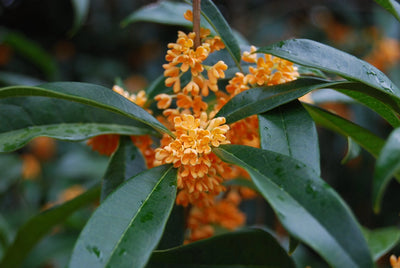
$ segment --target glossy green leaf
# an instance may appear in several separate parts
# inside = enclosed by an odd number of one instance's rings
[[[42,85],[40,87],[16,86],[0,88],[0,98],[20,97],[25,96],[40,96],[63,99],[76,102],[83,104],[92,106],[116,113],[143,123],[159,131],[171,134],[171,132],[156,119],[146,111],[132,102],[117,93],[104,87],[87,83],[69,82],[55,82]]]
[[[201,0],[201,15],[205,18],[215,31],[221,38],[224,43],[226,48],[235,62],[237,67],[240,69],[241,53],[239,45],[234,35],[232,30],[227,22],[221,13],[215,5],[211,0]]]
[[[6,30],[0,28],[0,42],[8,45],[13,48],[14,51],[30,62],[38,67],[44,74],[48,80],[54,79],[58,71],[55,62],[49,53],[43,49],[40,45],[33,41],[28,39],[23,35],[17,32]]]
[[[140,9],[135,11],[122,21],[121,25],[126,26],[131,23],[142,21],[174,25],[192,27],[192,22],[185,19],[183,15],[188,9],[190,10],[193,8],[191,6],[185,3],[174,2],[168,1],[161,1],[143,7]]]
[[[373,256],[374,261],[376,261],[390,251],[390,250],[400,243],[400,229],[395,227],[386,227],[381,229],[369,230],[363,227],[363,233],[366,239],[370,249]]]
[[[347,82],[328,82],[324,80],[309,78],[303,78],[287,83],[273,86],[252,88],[241,93],[232,98],[228,103],[223,106],[216,116],[220,116],[225,117],[227,122],[229,124],[252,115],[262,113],[273,109],[283,104],[287,103],[296,99],[315,89],[333,86],[337,84],[345,83]]]
[[[351,137],[353,141],[358,144],[370,153],[375,157],[377,157],[382,148],[384,144],[383,140],[368,130],[347,120],[343,118],[318,107],[311,105],[303,103],[304,106],[316,123],[326,128],[336,132],[346,137]]]
[[[348,84],[343,86],[344,89],[336,88],[335,90],[344,94],[350,97],[360,103],[371,109],[377,113],[395,128],[400,126],[400,120],[397,114],[400,114],[400,99],[392,95],[386,94],[375,89],[371,87],[366,86],[359,84]]]
[[[347,149],[346,153],[341,162],[341,164],[345,164],[352,160],[356,158],[360,155],[361,151],[361,147],[356,143],[349,137],[347,137]]]
[[[228,233],[168,250],[158,251],[154,251],[147,268],[172,267],[199,268],[224,267],[228,268],[243,267],[284,267],[286,268],[295,267],[294,263],[272,235],[265,231],[257,229],[243,229],[243,230]]]
[[[393,130],[383,147],[377,159],[374,173],[373,182],[373,205],[375,213],[379,212],[384,192],[389,184],[390,180],[400,169],[400,128],[396,128],[398,129]]]
[[[318,138],[315,123],[301,104],[296,100],[284,105],[282,105],[272,110],[258,116],[259,122],[259,127],[261,143],[261,148],[283,154],[302,162],[313,169],[320,175],[320,160]]]
[[[70,32],[70,35],[74,35],[79,29],[86,19],[87,16],[89,11],[90,4],[90,0],[71,0],[74,10],[74,20],[73,27]]]
[[[321,255],[332,267],[374,267],[368,247],[357,222],[352,213],[340,196],[311,169],[301,162],[287,156],[270,151],[239,145],[224,145],[213,149],[214,153],[224,161],[243,167],[248,171],[259,191],[270,204],[285,229],[295,238],[308,245]]]
[[[41,97],[20,97],[18,98],[8,98],[0,100],[0,117],[3,121],[0,125],[0,152],[6,152],[13,151],[23,146],[33,138],[39,136],[46,136],[69,141],[76,141],[85,139],[102,134],[108,134],[113,133],[125,135],[139,135],[148,134],[157,135],[158,133],[147,125],[116,113],[75,102],[60,99]]]
[[[304,39],[292,39],[277,43],[258,49],[258,53],[266,53],[289,60],[295,63],[309,67],[316,68],[326,72],[333,73],[350,80],[360,82],[380,90],[380,91],[400,97],[400,91],[385,74],[370,64],[342,51],[315,41]]]
[[[291,255],[294,253],[298,246],[299,246],[300,242],[299,240],[291,236],[289,238],[289,245],[288,254]]]
[[[392,14],[396,17],[396,19],[400,21],[400,4],[395,0],[375,0],[375,1]]]
[[[162,235],[166,223],[175,201],[176,193],[176,179],[177,173],[176,169],[170,166],[164,165],[143,172],[125,182],[116,190],[109,195],[94,213],[82,231],[73,251],[69,268],[80,267],[133,267],[140,268],[145,266],[153,250],[157,245]]]
[[[42,238],[51,231],[53,227],[65,221],[71,214],[79,209],[92,203],[97,200],[100,194],[100,187],[96,187],[87,191],[74,199],[63,204],[44,211],[39,214],[28,221],[20,228],[14,240],[6,252],[0,263],[0,267],[5,268],[14,268],[20,266],[29,252],[38,242]]]
[[[169,217],[162,237],[157,247],[157,250],[162,250],[171,248],[179,246],[184,243],[186,226],[185,215],[185,210],[187,209],[180,205],[174,205],[174,206]]]
[[[146,170],[146,163],[140,151],[133,143],[130,137],[120,137],[119,146],[110,159],[106,172],[103,178],[102,186],[101,199],[102,201],[123,182],[143,171]]]

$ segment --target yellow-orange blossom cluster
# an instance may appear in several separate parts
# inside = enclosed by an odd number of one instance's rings
[[[238,72],[229,82],[225,91],[218,88],[218,79],[224,78],[228,67],[222,60],[210,65],[203,63],[212,52],[222,49],[226,46],[218,36],[211,37],[209,30],[201,29],[200,35],[201,45],[195,48],[194,43],[195,33],[186,34],[179,31],[176,43],[169,44],[166,59],[168,63],[163,65],[166,87],[172,87],[173,94],[162,93],[156,96],[157,107],[163,111],[163,116],[157,118],[162,122],[172,131],[174,137],[165,134],[161,140],[159,148],[153,149],[154,144],[148,136],[132,137],[133,141],[145,155],[148,167],[163,164],[173,164],[178,170],[178,179],[177,183],[179,191],[175,203],[185,206],[191,205],[187,227],[190,231],[187,241],[193,241],[211,236],[214,231],[213,225],[217,224],[229,229],[233,229],[243,224],[245,220],[244,214],[238,209],[241,199],[254,196],[254,192],[246,188],[229,186],[228,190],[223,184],[224,180],[240,177],[248,177],[247,173],[237,167],[229,165],[223,162],[212,152],[212,148],[229,143],[259,147],[258,121],[256,116],[252,116],[229,125],[225,124],[225,118],[221,117],[214,118],[220,108],[236,95],[255,86],[273,85],[287,82],[296,79],[299,74],[291,62],[266,54],[258,59],[253,46],[250,51],[244,53],[242,59],[252,64],[248,74]],[[141,92],[136,95],[129,94],[118,88],[112,89],[143,107],[147,104],[146,96]],[[210,107],[205,99],[211,91],[215,96],[214,105]],[[192,13],[188,10],[185,14],[185,19],[192,20]],[[185,73],[190,74],[190,79],[187,83],[183,83],[186,79],[182,78]],[[95,149],[96,142],[90,142],[91,146]],[[224,195],[220,194],[227,191]]]

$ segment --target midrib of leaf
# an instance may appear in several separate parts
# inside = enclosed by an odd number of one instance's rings
[[[173,167],[171,167],[166,170],[166,172],[161,177],[157,183],[141,205],[138,210],[136,214],[129,223],[120,237],[120,238],[115,245],[112,250],[109,256],[108,260],[105,264],[104,267],[108,267],[107,266],[111,260],[114,254],[122,240],[127,231],[133,224],[142,209],[147,203],[149,199],[152,195],[157,187],[163,180],[165,177]]]
[[[283,129],[287,143],[288,147],[288,150],[289,156],[292,156],[292,152],[289,139],[289,134],[288,136],[286,121],[284,119],[283,112],[282,114],[282,110],[283,109],[279,108],[279,112],[281,121],[282,121]]]
[[[295,203],[300,205],[300,207],[310,215],[313,217],[311,217],[319,226],[323,227],[322,229],[326,231],[333,239],[339,247],[344,253],[343,255],[346,255],[351,260],[353,264],[357,264],[354,262],[353,258],[347,254],[347,251],[342,248],[342,244],[336,239],[336,236],[333,236],[331,232],[325,228],[319,222],[311,213],[294,198],[293,198],[291,194],[284,190],[284,194],[292,199]],[[243,165],[254,171],[260,176],[262,177],[266,177],[257,169],[256,169],[242,161],[241,159],[221,148],[217,148],[220,150],[231,156],[233,158],[239,160],[239,162],[243,163]],[[271,180],[268,181],[277,188],[281,188],[278,185]],[[353,266],[357,268],[357,265]],[[273,207],[274,211],[276,210]]]
[[[81,103],[100,108],[119,114],[126,116],[130,118],[141,122],[149,126],[149,122],[139,117],[134,116],[134,115],[121,110],[107,104],[97,102],[80,96],[75,94],[70,94],[61,93],[57,91],[52,91],[45,88],[35,87],[12,86],[8,87],[0,89],[0,99],[10,97],[20,96],[16,93],[12,94],[14,90],[20,92],[19,88],[23,88],[27,89],[32,92],[39,92],[39,94],[30,94],[28,95],[37,96],[52,97],[57,98],[64,99],[75,102]],[[160,122],[160,126],[150,126],[162,132],[166,133],[170,135],[172,134],[168,129],[164,127],[160,127],[161,123]],[[128,110],[125,103],[121,103],[127,111]],[[104,99],[104,92],[100,92],[99,91]],[[8,95],[3,95],[8,93],[12,93]],[[131,103],[135,106],[137,104]]]

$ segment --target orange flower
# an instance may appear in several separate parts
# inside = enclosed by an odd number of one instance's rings
[[[23,162],[22,167],[22,177],[23,179],[32,180],[36,179],[40,174],[41,172],[41,168],[40,163],[36,157],[34,155],[30,154],[23,154],[22,157]]]
[[[226,229],[233,230],[243,225],[245,221],[245,216],[237,207],[240,203],[240,196],[234,191],[232,191],[227,194],[226,198],[218,201],[213,206],[193,207],[190,211],[188,222],[188,228],[190,231],[189,237],[186,241],[186,243],[192,242],[212,236],[214,232],[213,224],[220,225]]]
[[[164,94],[159,94],[154,98],[158,103],[157,102],[157,107],[160,109],[166,109],[170,107],[172,101],[172,97],[169,95],[162,93]]]
[[[98,152],[103,155],[109,156],[117,149],[119,142],[119,135],[115,134],[106,134],[104,135],[100,135],[92,138],[87,141],[87,145],[88,145],[93,148],[91,149]]]
[[[225,135],[230,128],[225,124],[225,119],[221,117],[210,120],[207,119],[207,114],[203,112],[198,119],[189,114],[182,114],[174,118],[175,139],[169,138],[164,138],[165,144],[155,150],[156,164],[172,163],[179,168],[178,177],[178,188],[185,191],[191,195],[195,192],[200,193],[205,192],[211,195],[215,195],[224,190],[224,188],[221,184],[223,178],[216,174],[216,169],[213,165],[219,164],[214,157],[210,158],[211,152],[211,147],[217,147],[221,144],[229,143]],[[192,197],[188,198],[181,195],[177,202],[184,205],[190,203],[200,203],[203,201]],[[202,197],[202,195],[196,195]]]
[[[400,257],[396,258],[396,256],[395,255],[391,255],[390,258],[390,263],[392,267],[393,268],[400,268]]]

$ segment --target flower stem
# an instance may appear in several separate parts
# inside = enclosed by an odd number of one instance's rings
[[[201,4],[201,0],[193,0],[193,30],[195,34],[194,47],[194,49],[201,45],[200,40],[200,22]]]

